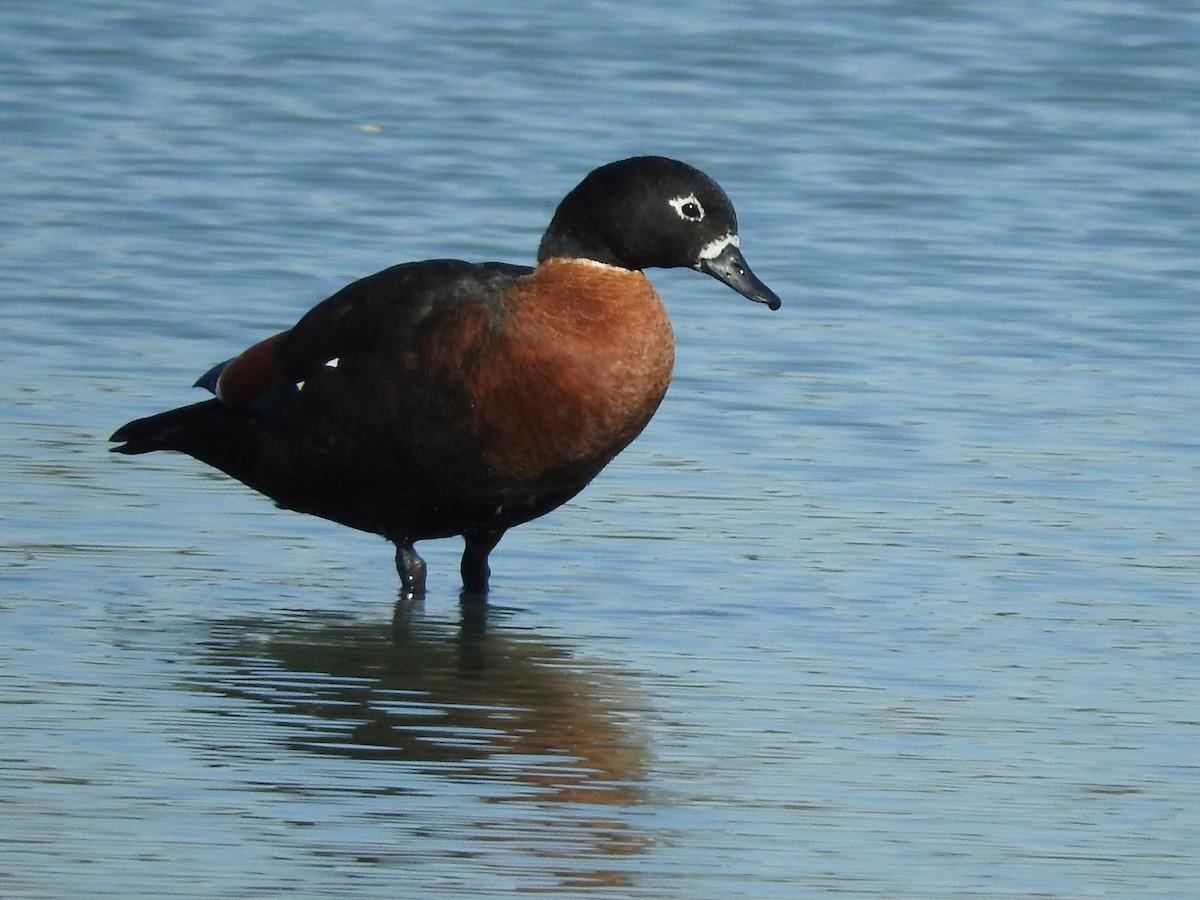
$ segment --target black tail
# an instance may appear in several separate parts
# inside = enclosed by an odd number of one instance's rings
[[[180,450],[187,453],[199,423],[206,418],[211,407],[220,403],[215,400],[209,400],[129,422],[120,428],[111,436],[110,440],[123,443],[110,449],[114,452],[133,455],[159,450]]]
[[[253,485],[260,440],[253,418],[245,413],[228,409],[215,398],[126,423],[112,435],[111,440],[122,443],[109,449],[115,452],[132,455],[161,450],[181,451],[246,483]]]

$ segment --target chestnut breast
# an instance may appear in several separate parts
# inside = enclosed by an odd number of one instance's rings
[[[518,280],[489,315],[481,315],[464,332],[465,343],[452,342],[429,350],[437,368],[453,367],[471,415],[473,439],[493,475],[507,482],[535,483],[550,478],[589,479],[643,430],[666,392],[673,364],[674,346],[670,322],[661,301],[643,273],[582,260],[553,259]]]

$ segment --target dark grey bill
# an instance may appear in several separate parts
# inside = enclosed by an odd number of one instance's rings
[[[716,278],[747,298],[753,301],[764,303],[772,310],[778,310],[782,304],[780,298],[751,271],[738,247],[729,242],[718,255],[712,258],[700,260],[697,266],[698,270]]]

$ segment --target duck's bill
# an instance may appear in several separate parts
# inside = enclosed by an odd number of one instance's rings
[[[701,259],[697,266],[699,270],[717,279],[752,301],[764,303],[773,311],[781,307],[781,299],[751,271],[738,247],[732,242],[726,244],[719,254],[710,258]]]

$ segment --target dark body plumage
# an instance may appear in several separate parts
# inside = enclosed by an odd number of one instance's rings
[[[778,307],[778,299],[750,273],[739,253],[734,209],[716,183],[683,163],[643,156],[594,171],[562,202],[542,242],[538,267],[439,259],[398,265],[350,284],[309,311],[296,325],[211,370],[196,383],[217,395],[213,399],[129,423],[112,435],[121,454],[173,449],[189,454],[274,499],[279,505],[384,536],[395,543],[404,596],[417,597],[424,591],[424,565],[412,547],[417,540],[462,534],[467,542],[461,572],[467,594],[487,592],[487,555],[506,529],[541,515],[569,500],[645,427],[665,392],[673,363],[672,331],[663,306],[640,270],[647,266],[691,266],[713,274],[750,298]]]

